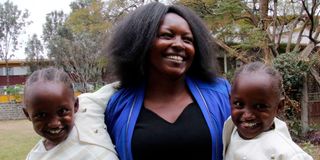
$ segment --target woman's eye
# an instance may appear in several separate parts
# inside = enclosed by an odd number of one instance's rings
[[[185,43],[192,44],[193,42],[193,38],[189,37],[185,37],[187,38],[183,38],[185,39],[183,40]]]
[[[167,39],[173,37],[173,35],[169,33],[163,33],[159,35],[159,38],[162,38]]]

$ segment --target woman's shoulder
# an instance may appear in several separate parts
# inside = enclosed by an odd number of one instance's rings
[[[231,86],[227,79],[226,79],[222,77],[217,77],[213,79],[211,80],[213,81],[204,81],[196,79],[193,79],[194,83],[195,81],[199,88],[199,89],[204,90],[214,91],[222,94],[229,95],[231,88]]]
[[[106,106],[107,103],[110,98],[117,90],[117,88],[119,84],[119,82],[114,82],[109,84],[108,84],[102,87],[98,90],[94,92],[90,93],[84,93],[78,96],[80,105],[85,103],[86,104],[90,104],[94,103],[100,106]]]

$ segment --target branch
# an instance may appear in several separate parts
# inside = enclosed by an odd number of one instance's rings
[[[301,53],[300,55],[300,59],[304,59],[304,60],[308,59],[309,56],[312,52],[315,47],[315,44],[313,43],[309,43],[304,49]]]
[[[292,36],[296,27],[300,21],[303,17],[303,8],[301,8],[299,16],[295,19],[292,26],[292,30],[290,31],[287,44],[286,49],[286,53],[290,52],[292,40]],[[280,36],[279,38],[281,38]],[[304,31],[304,28],[303,29]]]
[[[319,86],[320,84],[320,76],[318,72],[317,72],[315,68],[312,67],[310,70],[312,75],[315,79],[318,84]]]
[[[257,18],[252,11],[248,6],[242,3],[241,2],[242,6],[241,7],[245,9],[245,11],[249,14],[251,18],[250,19],[253,23],[255,27],[258,27],[259,23],[259,20],[258,22]]]
[[[300,45],[302,38],[303,31],[304,31],[307,25],[307,22],[305,22],[302,27],[299,33],[296,43],[295,48],[294,47],[293,51],[298,51],[300,47]]]
[[[249,61],[248,59],[243,56],[244,55],[237,52],[237,51],[227,45],[222,41],[216,38],[214,38],[215,42],[222,48],[226,51],[228,52],[231,57],[234,57],[245,63],[248,63]]]
[[[311,41],[316,44],[320,43],[320,41],[317,40],[312,37],[313,31],[314,33],[314,28],[315,24],[313,16],[315,12],[316,8],[319,5],[315,4],[314,3],[316,2],[313,2],[313,5],[311,9],[311,14],[309,11],[305,3],[305,0],[302,0],[302,4],[305,11],[307,15],[309,20],[310,20],[311,24],[309,32],[309,36],[308,36]]]

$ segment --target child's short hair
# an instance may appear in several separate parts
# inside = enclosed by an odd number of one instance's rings
[[[53,67],[48,67],[50,68],[46,68],[38,70],[34,72],[27,78],[24,89],[24,93],[26,93],[26,90],[34,83],[40,81],[57,82],[61,82],[65,84],[70,90],[70,91],[74,92],[73,89],[72,81],[67,73],[63,71]]]
[[[281,100],[285,98],[285,96],[283,86],[283,80],[281,75],[278,70],[277,70],[273,67],[270,65],[268,65],[258,61],[254,62],[252,62],[240,67],[235,73],[234,76],[233,80],[235,81],[240,74],[245,73],[259,72],[263,72],[269,75],[275,81],[277,85],[274,86],[276,87],[275,90],[278,95],[279,95]]]

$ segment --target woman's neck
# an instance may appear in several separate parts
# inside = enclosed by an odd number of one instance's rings
[[[178,79],[171,79],[167,77],[159,76],[150,76],[147,83],[145,95],[145,105],[150,105],[147,107],[159,107],[168,106],[166,107],[175,106],[184,106],[192,102],[192,97],[189,91],[185,81],[185,77],[181,77]]]
[[[146,90],[146,94],[149,95],[165,95],[172,96],[178,94],[180,94],[187,91],[187,87],[185,83],[185,77],[181,77],[176,79],[171,79],[168,77],[166,77],[158,75],[153,75],[155,76],[150,76],[147,82]]]
[[[174,79],[169,79],[158,76],[152,78],[150,77],[147,83],[144,101],[144,106],[158,115],[167,121],[172,123],[176,121],[176,120],[185,108],[189,104],[193,102],[192,96],[188,89],[188,88],[185,82],[185,77],[181,78],[173,80]]]

